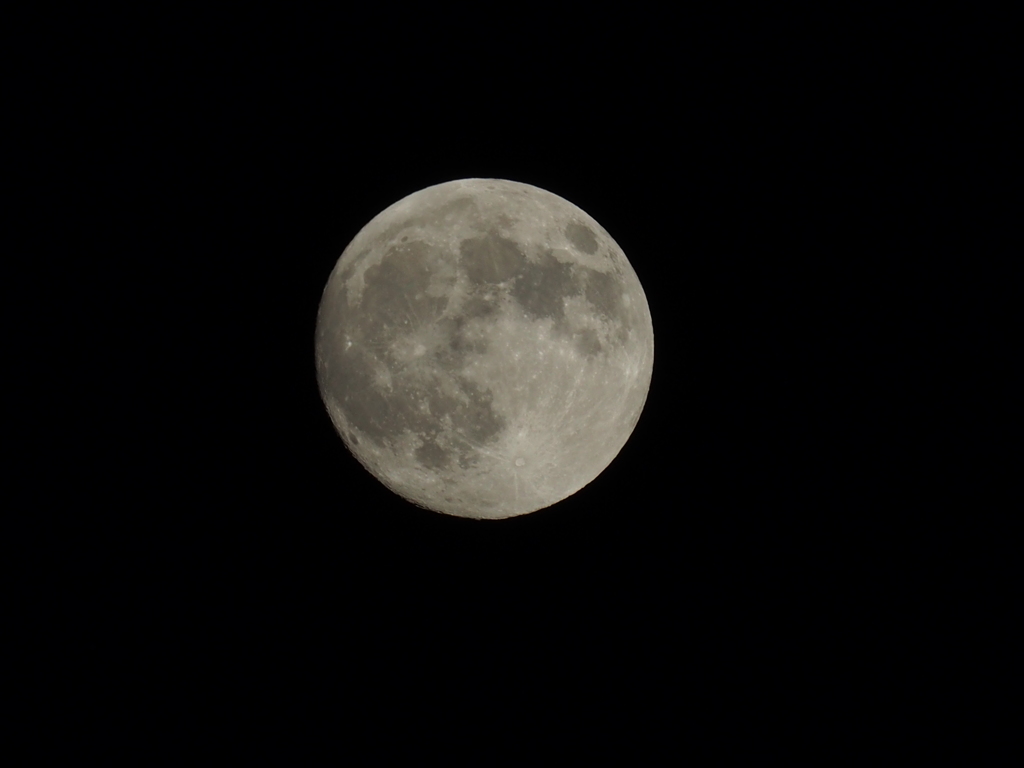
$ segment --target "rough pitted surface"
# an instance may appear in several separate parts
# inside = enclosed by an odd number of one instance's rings
[[[416,504],[445,513],[474,518],[502,518],[538,510],[569,496],[591,481],[613,460],[630,435],[644,405],[653,365],[653,331],[646,299],[635,273],[611,236],[583,211],[558,196],[527,184],[491,179],[469,179],[433,186],[405,198],[375,217],[347,247],[330,277],[321,301],[316,334],[317,373],[322,395],[334,424],[355,457],[387,486]]]

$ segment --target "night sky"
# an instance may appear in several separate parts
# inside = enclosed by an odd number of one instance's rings
[[[58,290],[90,286],[90,324],[66,329],[94,397],[73,431],[52,438],[73,461],[61,488],[79,500],[57,508],[40,541],[56,565],[44,585],[61,628],[42,642],[58,668],[60,712],[96,712],[98,739],[123,727],[145,740],[177,722],[188,735],[240,728],[280,742],[334,739],[339,758],[370,740],[382,749],[484,738],[478,761],[535,740],[600,747],[726,749],[764,734],[843,741],[859,728],[887,734],[929,689],[939,618],[928,595],[950,575],[929,542],[954,525],[922,501],[920,488],[945,480],[919,449],[936,430],[926,365],[935,318],[952,303],[933,286],[950,268],[921,249],[947,135],[941,123],[920,117],[933,105],[924,68],[896,68],[895,42],[841,33],[846,24],[821,18],[810,35],[783,22],[645,19],[564,26],[524,17],[424,41],[417,18],[371,28],[356,19],[279,19],[253,12],[248,18],[162,23],[86,53],[97,74],[82,79],[60,116],[83,127],[62,145],[60,204],[80,219],[83,255],[55,277]],[[591,485],[551,508],[505,522],[460,520],[417,508],[388,491],[349,455],[319,400],[312,354],[317,307],[329,273],[349,241],[377,212],[422,187],[465,177],[505,178],[542,187],[580,206],[616,238],[645,288],[656,332],[653,383],[640,422],[619,457]]]

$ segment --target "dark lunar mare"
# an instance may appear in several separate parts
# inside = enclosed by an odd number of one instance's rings
[[[560,331],[564,332],[564,298],[580,292],[574,268],[570,265],[557,261],[548,250],[542,256],[539,262],[531,265],[529,270],[517,278],[511,289],[511,295],[532,319],[552,319]]]
[[[546,250],[536,262],[529,262],[519,245],[493,230],[480,237],[461,241],[459,259],[474,287],[455,318],[443,317],[450,299],[427,295],[438,260],[449,257],[422,241],[400,242],[391,246],[382,260],[365,271],[363,293],[352,307],[345,299],[330,303],[331,311],[321,326],[336,332],[344,328],[352,344],[349,348],[339,337],[323,348],[329,350],[323,373],[325,391],[337,393],[349,424],[383,448],[410,431],[425,441],[416,453],[423,465],[435,468],[451,465],[457,455],[436,443],[442,420],[449,420],[453,429],[479,444],[486,444],[500,434],[506,423],[490,406],[490,394],[457,374],[467,354],[487,352],[486,340],[465,335],[467,320],[492,317],[498,312],[498,300],[484,291],[502,285],[530,318],[554,320],[554,333],[571,337],[577,349],[589,358],[602,352],[602,344],[594,329],[572,331],[565,319],[564,298],[582,295],[605,320],[626,324],[627,315],[621,311],[621,291],[618,275],[562,263]],[[414,328],[433,323],[449,343],[431,351],[437,367],[404,365],[389,353],[391,344]],[[597,243],[589,229],[575,223],[566,227],[575,243],[595,251]],[[453,389],[435,382],[437,369],[450,372],[458,394],[440,394]],[[380,368],[386,368],[393,381],[390,391],[380,385]],[[470,459],[471,446],[466,442],[457,457],[463,462]],[[352,274],[351,266],[341,274],[346,279]],[[425,400],[429,405],[429,413],[420,407]]]
[[[445,256],[419,240],[391,246],[380,263],[365,270],[363,294],[351,307],[344,296],[331,304],[331,312],[323,318],[322,327],[333,331],[334,341],[322,346],[327,352],[320,371],[325,391],[335,394],[349,424],[380,447],[392,447],[405,433],[417,434],[424,443],[415,452],[422,465],[439,469],[457,461],[465,467],[474,461],[475,445],[490,443],[506,427],[504,419],[492,409],[490,392],[458,374],[467,353],[487,351],[484,341],[463,335],[464,318],[443,318],[450,299],[427,295],[437,261]],[[407,363],[394,358],[391,345],[414,329],[434,325],[448,341],[431,350],[432,364]],[[490,243],[492,249],[475,251],[480,259],[498,256],[497,267],[484,260],[493,277],[513,258],[506,243]],[[466,307],[468,316],[486,316],[496,311],[491,302],[477,297]],[[441,445],[437,442],[444,424],[461,437]],[[392,381],[390,389],[380,382],[385,369]],[[343,328],[351,346],[337,332]]]
[[[598,249],[599,243],[593,232],[586,226],[577,222],[570,222],[565,229],[565,234],[568,240],[579,250],[589,255],[595,254]]]
[[[501,236],[498,232],[491,231],[482,237],[463,240],[460,246],[461,262],[468,274],[470,281],[477,285],[488,285],[499,284],[520,274],[527,265],[526,257],[516,242]]]

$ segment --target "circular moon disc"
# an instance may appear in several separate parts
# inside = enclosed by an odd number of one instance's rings
[[[554,194],[526,184],[496,179],[467,179],[431,186],[398,201],[371,220],[345,249],[323,292],[316,330],[316,364],[321,395],[335,427],[356,459],[386,486],[417,505],[443,513],[472,518],[505,518],[542,509],[570,496],[596,478],[617,455],[634,429],[646,400],[653,366],[653,326],[645,294],[633,269],[612,237],[584,211]]]

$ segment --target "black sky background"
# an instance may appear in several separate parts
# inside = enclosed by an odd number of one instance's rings
[[[861,36],[840,19],[729,21],[614,18],[592,25],[502,20],[438,38],[420,33],[423,17],[377,27],[345,18],[310,20],[251,12],[245,17],[151,23],[118,15],[112,43],[85,51],[90,74],[77,77],[75,57],[40,57],[46,78],[71,85],[56,111],[53,203],[82,254],[52,275],[55,292],[89,293],[87,319],[61,331],[96,396],[45,449],[85,455],[64,482],[38,541],[56,567],[38,584],[61,631],[40,640],[56,669],[36,697],[68,716],[90,711],[99,741],[123,729],[144,740],[162,738],[170,722],[187,745],[220,728],[280,743],[336,738],[340,756],[379,733],[382,746],[406,743],[426,723],[424,747],[469,729],[499,752],[532,740],[637,748],[686,743],[730,749],[757,733],[842,741],[858,730],[883,740],[903,727],[941,685],[930,672],[952,652],[931,596],[959,576],[940,549],[958,523],[925,500],[921,488],[953,487],[921,449],[937,432],[931,337],[958,309],[938,287],[957,267],[920,247],[958,157],[943,152],[953,129],[932,115],[934,92],[949,72],[903,57],[908,37]],[[644,414],[620,456],[590,486],[551,508],[504,522],[472,522],[418,509],[389,492],[348,454],[319,400],[312,339],[320,293],[344,247],[376,213],[424,186],[465,177],[507,178],[543,187],[582,207],[609,231],[628,256],[647,294],[655,329],[654,375]]]

